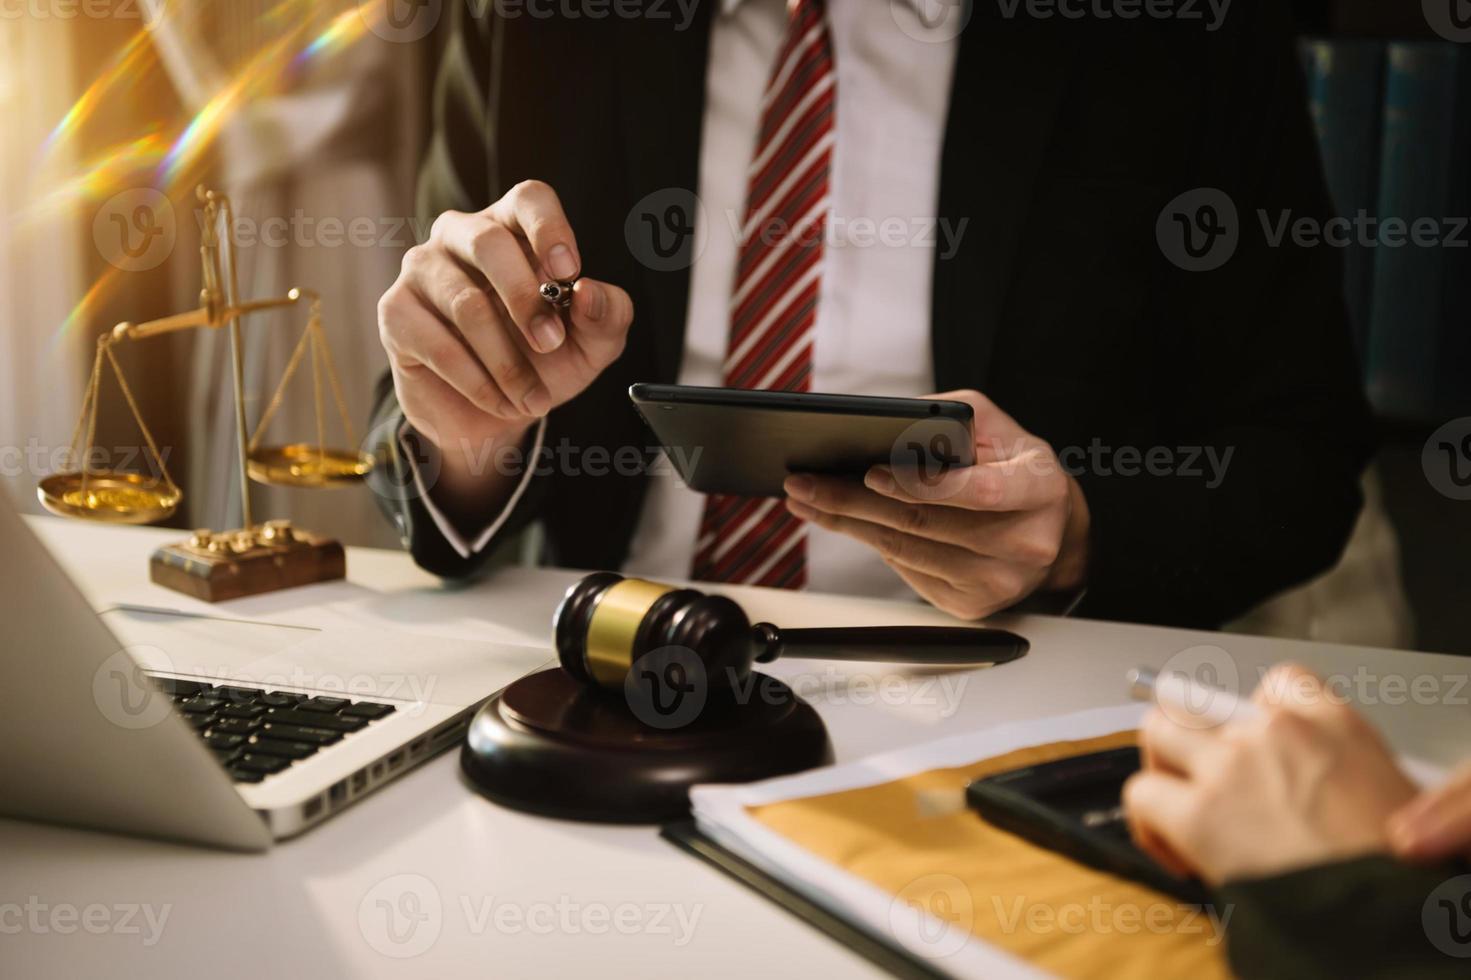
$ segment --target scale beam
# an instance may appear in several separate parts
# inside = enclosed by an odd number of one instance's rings
[[[203,328],[218,329],[239,318],[252,313],[292,306],[299,302],[301,291],[293,288],[286,297],[252,301],[220,309],[207,306],[141,323],[123,322],[113,328],[112,338],[116,341],[145,339],[159,335],[186,329]]]

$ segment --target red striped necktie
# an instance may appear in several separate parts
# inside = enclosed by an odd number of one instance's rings
[[[748,171],[747,201],[738,252],[724,379],[727,387],[797,391],[810,391],[814,329],[828,211],[831,163],[835,138],[835,70],[823,0],[790,0],[785,38],[763,97],[755,154]],[[751,498],[714,495],[707,497],[691,574],[694,579],[745,583],[797,589],[806,585],[806,530],[802,522],[789,515],[781,498]]]

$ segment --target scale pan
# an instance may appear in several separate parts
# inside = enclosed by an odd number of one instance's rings
[[[348,486],[363,480],[374,467],[375,461],[370,454],[331,449],[319,452],[315,445],[299,443],[280,446],[259,448],[249,453],[247,470],[250,478],[262,484],[310,488],[328,488]]]
[[[147,524],[167,518],[175,512],[182,498],[182,492],[176,487],[155,477],[125,472],[103,471],[88,474],[85,480],[80,472],[56,474],[42,480],[36,489],[40,501],[47,510],[59,516],[119,524]]]

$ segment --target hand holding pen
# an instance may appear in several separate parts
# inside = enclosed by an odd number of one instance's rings
[[[1156,703],[1139,731],[1143,769],[1125,784],[1124,806],[1135,843],[1171,871],[1181,875],[1195,874],[1212,885],[1238,879],[1270,876],[1298,868],[1389,849],[1387,819],[1416,792],[1379,735],[1363,716],[1327,691],[1317,676],[1297,665],[1282,665],[1267,673],[1249,703],[1175,673],[1156,678],[1146,671],[1131,672],[1133,694]]]

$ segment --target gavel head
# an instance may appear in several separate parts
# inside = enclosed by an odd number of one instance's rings
[[[750,622],[742,608],[729,598],[599,571],[584,578],[569,589],[554,614],[554,642],[562,667],[585,683],[621,691],[632,667],[646,653],[669,647],[691,650],[702,665],[711,688],[733,685],[748,676],[753,662],[766,648],[756,642]]]

